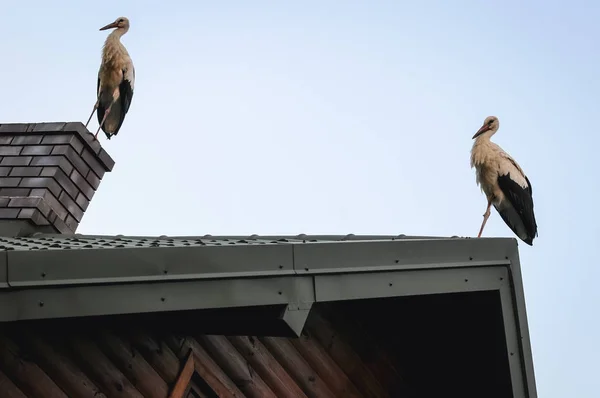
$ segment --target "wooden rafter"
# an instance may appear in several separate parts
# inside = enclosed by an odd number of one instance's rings
[[[192,379],[194,373],[204,381],[216,396],[223,398],[242,398],[244,397],[239,397],[227,388],[198,358],[194,353],[192,349],[190,349],[185,363],[168,398],[184,398],[189,391],[189,387],[192,383]]]
[[[174,387],[168,398],[183,398],[194,372],[194,356],[191,348],[186,361],[186,362],[181,372],[178,377]]]

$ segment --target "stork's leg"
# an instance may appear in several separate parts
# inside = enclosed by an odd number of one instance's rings
[[[490,215],[490,209],[492,204],[492,200],[488,200],[488,203],[486,211],[483,216],[484,217],[478,236],[478,238],[481,237],[482,232],[487,221]]]
[[[88,119],[88,120],[85,125],[86,129],[94,113],[98,107],[99,105],[99,97],[95,104],[90,116]]]
[[[113,102],[111,102],[111,103],[105,112],[104,116],[101,123],[100,124],[97,131],[95,135],[96,140],[101,128],[103,125],[110,112]]]

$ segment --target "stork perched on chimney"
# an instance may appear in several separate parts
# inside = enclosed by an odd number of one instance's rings
[[[96,139],[101,128],[109,139],[118,133],[131,104],[133,94],[135,77],[135,69],[127,50],[119,40],[129,29],[130,25],[128,18],[120,17],[113,22],[101,28],[99,31],[116,28],[106,39],[102,52],[102,62],[98,73],[97,88],[97,101],[86,125],[88,125],[94,112],[97,111],[99,126],[95,135]]]
[[[537,226],[535,218],[531,183],[517,162],[498,145],[489,140],[499,130],[499,119],[494,116],[488,116],[481,127],[473,137],[475,141],[471,151],[471,167],[476,169],[476,179],[487,199],[487,207],[478,237],[482,234],[485,225],[490,215],[490,209],[492,204],[505,222],[518,237],[530,246],[537,235]]]

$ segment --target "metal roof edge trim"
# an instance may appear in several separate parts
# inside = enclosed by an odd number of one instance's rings
[[[464,268],[401,270],[363,274],[354,273],[338,275],[290,275],[277,277],[220,279],[214,280],[163,281],[159,283],[141,283],[90,285],[75,285],[59,287],[41,286],[30,288],[8,289],[0,290],[0,322],[30,319],[40,319],[108,315],[216,308],[246,307],[250,306],[286,304],[292,309],[309,309],[311,303],[371,298],[388,298],[412,295],[497,290],[504,284],[508,284],[508,266],[489,266],[476,268],[470,267]]]
[[[8,285],[12,287],[57,286],[65,285],[146,282],[199,279],[243,278],[287,275],[296,273],[300,275],[326,273],[381,272],[390,270],[465,267],[509,264],[509,256],[514,248],[514,239],[492,238],[479,240],[467,240],[445,239],[423,240],[351,241],[296,243],[281,245],[241,245],[174,247],[69,250],[19,251],[7,251]]]
[[[537,391],[535,373],[529,329],[524,288],[522,277],[519,252],[518,249],[518,241],[515,240],[513,251],[510,256],[511,265],[509,270],[511,283],[510,289],[510,293],[513,303],[513,309],[516,325],[520,336],[519,343],[519,348],[525,354],[521,358],[527,382],[527,388],[531,397],[537,397]]]
[[[293,264],[293,251],[291,245],[262,245],[258,246],[241,245],[235,246],[158,247],[154,248],[89,249],[30,251],[8,251],[8,284],[13,287],[44,285],[118,283],[183,279],[214,279],[238,277],[254,277],[286,275],[294,273]]]
[[[0,289],[9,287],[8,271],[7,258],[7,253],[6,252],[2,254],[0,254]]]
[[[125,284],[70,286],[61,288],[44,287],[9,290],[0,290],[0,322],[36,319],[66,318],[141,313],[218,308],[224,308],[311,303],[314,301],[314,279],[309,276],[288,276],[256,279],[223,279],[219,280],[167,281],[157,284]]]

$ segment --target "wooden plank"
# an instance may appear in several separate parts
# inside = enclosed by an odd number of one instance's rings
[[[160,375],[168,385],[172,385],[177,379],[180,366],[180,360],[164,342],[159,342],[150,335],[141,331],[135,331],[127,334],[133,345],[144,357]]]
[[[22,357],[18,346],[11,340],[7,336],[0,334],[0,368],[5,372],[6,376],[12,380],[26,396],[33,398],[67,398],[67,395],[51,380],[49,376],[40,369],[38,365]]]
[[[25,394],[1,371],[0,372],[0,390],[2,398],[27,398]]]
[[[218,366],[210,356],[198,342],[190,336],[184,338],[170,335],[165,337],[165,340],[172,350],[182,359],[189,352],[189,348],[193,350],[195,357],[195,367],[196,371],[215,392],[221,398],[231,397],[236,398],[245,398],[245,396],[222,369]]]
[[[332,325],[316,312],[312,312],[308,320],[305,329],[316,339],[329,355],[354,383],[357,388],[364,397],[383,398],[390,397],[389,393],[385,390],[349,344],[336,332]]]
[[[104,354],[100,349],[88,336],[78,335],[72,335],[67,338],[69,346],[73,355],[77,362],[96,382],[107,396],[118,398],[143,398],[143,396],[131,383],[127,378]]]
[[[188,357],[182,370],[169,397],[170,398],[183,398],[188,391],[188,385],[190,384],[191,378],[195,370],[194,365],[194,359],[193,352],[194,351],[190,350]]]
[[[18,332],[19,336],[14,335],[14,339],[21,343],[21,346],[28,344],[27,353],[62,390],[70,397],[84,397],[107,398],[94,383],[60,348],[57,344],[50,344],[39,335],[21,327]]]
[[[214,360],[229,376],[246,396],[250,398],[278,398],[262,379],[248,364],[241,355],[226,337],[222,336],[210,335],[212,336],[199,336],[197,339],[211,355]]]
[[[284,338],[274,337],[264,337],[259,339],[269,350],[277,360],[295,380],[309,398],[336,398],[336,396],[314,370],[310,366],[288,340]]]
[[[348,306],[330,305],[321,306],[321,311],[322,316],[330,320],[331,324],[335,324],[337,330],[354,350],[374,376],[382,387],[392,395],[411,396],[416,394],[416,391],[410,391],[408,384],[389,354],[387,349],[382,348],[383,341],[391,341],[386,338],[380,339],[367,333],[363,317],[354,317],[350,316]]]
[[[302,390],[262,343],[256,338],[244,336],[233,336],[228,338],[233,345],[244,358],[269,386],[279,398],[307,398]]]
[[[168,393],[168,385],[154,369],[132,345],[127,343],[120,337],[111,331],[107,330],[102,330],[98,335],[98,342],[101,349],[144,397],[153,398],[164,398]]]
[[[291,339],[289,340],[307,362],[320,376],[335,395],[339,397],[352,398],[362,398],[362,396],[344,372],[327,353],[320,344],[309,336],[304,335],[297,339]]]

